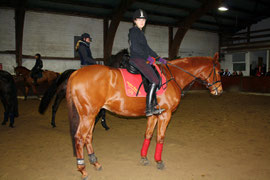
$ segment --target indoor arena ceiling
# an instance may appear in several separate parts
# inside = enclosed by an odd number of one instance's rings
[[[203,30],[214,32],[231,34],[236,32],[262,20],[270,17],[270,0],[225,0],[224,3],[226,3],[230,10],[224,12],[220,12],[216,8],[209,11],[203,15],[193,23],[191,27],[194,29]],[[109,19],[113,17],[123,2],[128,3],[124,0],[0,0],[1,4],[1,7],[9,7],[16,8],[23,6],[26,11],[30,10],[46,12],[50,12],[73,15],[98,18],[105,18]],[[157,25],[178,27],[184,19],[189,18],[189,15],[204,4],[210,0],[129,0],[132,2],[128,7],[123,16],[121,21],[131,21],[133,12],[139,8],[145,9],[149,17],[148,23]]]

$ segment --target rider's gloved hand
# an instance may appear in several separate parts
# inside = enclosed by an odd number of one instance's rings
[[[167,64],[167,60],[163,59],[164,58],[159,58],[158,61],[164,64]]]
[[[150,55],[147,59],[147,61],[150,63],[147,63],[151,65],[154,64],[156,60],[152,57]]]

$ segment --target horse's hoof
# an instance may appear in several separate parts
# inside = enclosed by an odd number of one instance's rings
[[[161,161],[157,162],[157,169],[162,170],[166,167],[165,166],[163,162],[164,161]]]
[[[102,166],[101,165],[97,167],[96,165],[95,169],[98,171],[101,171],[102,170]]]
[[[147,157],[142,157],[140,162],[141,162],[142,165],[145,166],[149,165],[149,159],[148,161]]]
[[[14,128],[13,124],[10,124],[9,127]]]
[[[96,162],[94,165],[94,166],[97,171],[101,171],[102,169],[102,167],[100,163]]]
[[[88,176],[82,176],[82,180],[88,180]]]

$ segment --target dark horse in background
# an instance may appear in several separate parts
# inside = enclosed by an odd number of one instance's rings
[[[26,101],[29,91],[29,89],[32,88],[34,94],[38,96],[38,98],[39,98],[36,87],[34,84],[34,80],[33,79],[30,75],[30,70],[23,66],[18,66],[14,68],[14,72],[16,73],[16,76],[22,76],[24,80],[25,92],[25,99]],[[47,70],[44,70],[42,73],[42,77],[37,80],[38,84],[40,84],[47,83],[49,86],[59,75],[59,73]]]
[[[39,111],[42,115],[45,112],[55,94],[56,94],[55,100],[52,107],[52,116],[51,123],[52,127],[56,127],[55,119],[56,113],[61,102],[65,97],[66,95],[66,89],[67,81],[70,75],[75,71],[77,70],[74,69],[69,69],[65,71],[49,86],[49,87],[44,94],[41,100],[39,107]],[[127,62],[128,62],[129,58],[129,53],[127,49],[123,49],[116,54],[111,56],[106,60],[105,59],[104,64],[107,66],[118,68],[124,67]],[[107,131],[109,128],[106,123],[105,114],[106,110],[102,108],[98,114],[95,121],[96,124],[101,117],[101,122],[102,125]]]
[[[18,117],[18,108],[17,91],[16,87],[15,82],[12,75],[6,71],[0,70],[0,98],[4,107],[4,119],[2,123],[2,125],[5,125],[8,121],[9,118],[10,120],[10,127],[14,127],[14,118],[17,117]]]

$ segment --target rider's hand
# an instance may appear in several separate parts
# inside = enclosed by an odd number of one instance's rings
[[[163,59],[164,58],[159,58],[158,61],[164,64],[167,64],[167,60]]]
[[[147,63],[151,65],[154,64],[156,60],[152,57],[150,55],[147,59],[147,61],[150,63]]]

